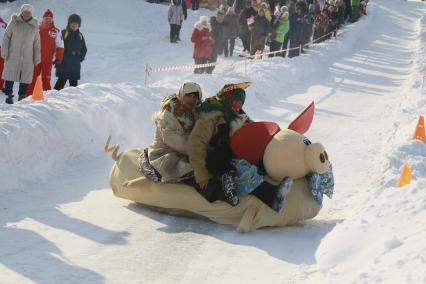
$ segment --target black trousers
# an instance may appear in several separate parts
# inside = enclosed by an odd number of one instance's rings
[[[12,81],[5,81],[4,90],[3,90],[6,96],[13,96],[13,90],[14,82]],[[19,97],[25,97],[26,95],[26,91],[29,84],[21,83],[19,85],[19,89],[18,93]]]
[[[187,179],[183,180],[184,183],[190,186],[195,188],[200,195],[202,195],[206,200],[210,202],[210,203],[215,201],[218,200],[226,201],[224,193],[222,189],[222,182],[214,179],[210,179],[206,188],[204,189],[200,188],[198,184],[198,182],[197,184],[194,177]]]
[[[209,62],[207,63],[212,63],[217,62],[217,58],[218,56],[217,52],[213,49],[212,56],[211,54],[211,59],[207,61]],[[206,73],[211,74],[212,74],[213,70],[214,70],[215,66],[210,66],[212,67],[206,67]]]
[[[228,57],[228,53],[231,57],[233,54],[235,43],[235,38],[228,38],[230,39],[225,39],[224,44],[225,42],[224,49],[224,53],[225,57]]]
[[[201,189],[197,183],[196,184],[195,178],[191,178],[183,180],[183,183],[195,188],[199,194],[203,196],[205,199],[211,203],[217,200],[226,201],[224,193],[222,189],[222,184],[220,180],[210,179],[208,184],[205,189]],[[249,194],[255,196],[266,205],[274,210],[274,205],[276,201],[276,198],[278,186],[273,185],[265,181],[261,184],[253,191]]]
[[[300,39],[296,37],[289,39],[290,43],[290,49],[293,49],[289,51],[289,56],[290,58],[301,55],[300,54],[301,48],[302,43]],[[302,51],[303,53],[303,48]]]
[[[286,37],[283,43],[278,42],[274,40],[271,41],[270,46],[270,52],[272,52],[287,49],[288,41]],[[285,57],[286,55],[286,51],[282,51],[284,52],[279,52],[272,54],[269,55],[269,57],[280,56]]]
[[[199,8],[199,4],[200,0],[192,0],[192,10],[198,10]]]
[[[255,196],[270,208],[274,209],[274,203],[276,202],[276,198],[278,187],[265,181],[261,184],[253,191],[250,194]]]
[[[179,25],[174,24],[170,24],[170,42],[176,42],[178,38],[180,28]]]
[[[59,78],[55,84],[54,89],[59,91],[63,89],[67,81],[67,79]],[[78,85],[78,80],[69,80],[69,85],[72,87],[77,87]]]
[[[204,58],[194,58],[195,64],[204,64],[208,63],[208,59]],[[207,67],[202,67],[200,68],[195,68],[194,70],[194,74],[201,74],[207,72]]]
[[[244,33],[240,35],[241,41],[242,39],[243,49],[246,50],[248,52],[250,52],[250,44],[251,34],[249,31],[248,33]]]

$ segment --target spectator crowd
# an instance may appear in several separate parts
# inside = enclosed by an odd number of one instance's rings
[[[33,16],[35,9],[31,4],[22,4],[19,13],[13,14],[7,24],[0,16],[0,48],[1,52],[0,65],[0,88],[6,96],[6,104],[14,104],[13,86],[15,82],[19,83],[18,100],[22,100],[31,95],[37,79],[41,74],[43,90],[51,90],[51,80],[52,66],[55,66],[57,80],[54,86],[55,90],[61,90],[69,80],[69,86],[77,86],[80,77],[81,63],[85,58],[87,50],[84,37],[79,29],[81,25],[81,16],[72,13],[68,18],[67,27],[61,31],[54,24],[52,11],[48,9],[44,11],[41,23]]]

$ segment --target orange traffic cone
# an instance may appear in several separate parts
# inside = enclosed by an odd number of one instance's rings
[[[41,76],[38,76],[36,80],[35,86],[32,95],[32,99],[36,101],[42,101],[44,99],[43,94],[43,90]]]
[[[416,129],[414,133],[413,138],[414,139],[422,141],[426,143],[425,132],[424,116],[420,116],[417,124]]]
[[[397,182],[397,187],[401,187],[410,183],[411,183],[412,178],[411,171],[412,173],[411,167],[409,164],[405,164],[402,170],[400,177]]]

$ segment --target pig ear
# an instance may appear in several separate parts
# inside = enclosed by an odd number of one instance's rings
[[[327,172],[329,168],[330,163],[328,159],[328,155],[325,150],[322,144],[318,143],[313,143],[309,145],[308,145],[305,150],[305,160],[307,164],[309,169],[313,172],[321,174]]]

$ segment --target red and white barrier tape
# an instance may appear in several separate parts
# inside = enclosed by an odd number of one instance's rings
[[[146,84],[148,76],[152,73],[165,72],[169,71],[184,70],[191,70],[199,68],[211,67],[215,66],[219,64],[219,62],[212,62],[214,63],[198,64],[192,64],[172,66],[165,66],[153,68],[146,66],[145,69],[145,84]],[[242,58],[240,62],[243,62],[252,59],[261,58],[266,55],[281,53],[299,49],[313,44],[317,41],[325,37],[327,37],[338,31],[337,29],[311,41],[307,43],[302,46],[291,48],[283,49],[276,51],[269,52],[265,52],[253,55],[249,55]]]
[[[319,40],[325,37],[327,37],[333,34],[334,33],[336,33],[337,36],[337,33],[338,29],[337,29],[333,30],[333,31],[318,38],[314,39],[308,43],[302,46],[304,47],[314,44]]]
[[[214,66],[218,64],[218,62],[213,62],[215,63],[197,64],[180,65],[176,66],[168,66],[153,68],[148,68],[148,72],[151,73],[164,72],[168,71],[183,70],[187,70],[201,68],[210,67]]]

